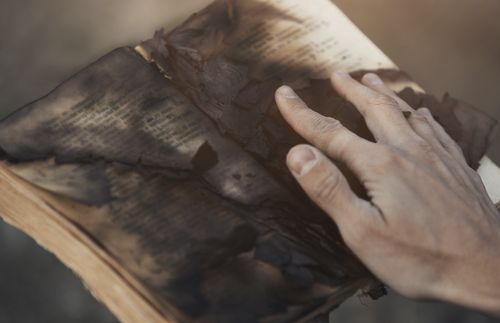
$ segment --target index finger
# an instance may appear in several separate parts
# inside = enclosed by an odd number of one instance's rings
[[[374,159],[377,154],[372,154],[377,149],[375,144],[358,136],[346,128],[336,119],[325,117],[310,109],[306,105],[289,86],[282,86],[276,93],[276,102],[281,113],[285,119],[293,129],[305,139],[334,159],[340,160],[346,164],[359,176],[366,167],[366,164]]]

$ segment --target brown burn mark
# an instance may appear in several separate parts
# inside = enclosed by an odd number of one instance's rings
[[[242,40],[240,38],[242,29],[249,30],[255,30],[265,28],[270,28],[275,21],[294,21],[300,24],[300,20],[279,9],[271,4],[260,2],[256,6],[256,2],[244,0],[217,0],[205,9],[195,14],[187,20],[180,26],[169,33],[166,37],[167,46],[171,46],[194,60],[199,62],[208,57],[213,57],[220,54],[229,55],[234,46],[234,42]],[[233,46],[226,46],[232,43]]]

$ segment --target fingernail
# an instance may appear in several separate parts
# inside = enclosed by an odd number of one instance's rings
[[[288,158],[288,164],[291,170],[298,176],[303,176],[309,172],[315,165],[317,161],[316,155],[311,148],[305,145],[301,145],[303,146],[298,146],[293,148],[290,152]]]
[[[294,99],[298,97],[294,90],[290,87],[285,85],[278,89],[278,94],[286,98],[290,99]]]
[[[379,85],[383,84],[383,82],[379,76],[373,73],[372,73],[365,74],[364,79],[364,80],[370,83],[371,84],[375,85]]]
[[[341,78],[350,78],[350,74],[345,71],[341,70],[338,70],[334,72],[334,76]]]

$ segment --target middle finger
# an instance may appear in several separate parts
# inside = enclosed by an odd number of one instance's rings
[[[349,76],[349,74],[343,72],[333,73],[332,80],[333,85],[339,94],[343,96],[355,106],[365,119],[367,125],[378,142],[390,144],[400,148],[404,148],[408,144],[415,140],[417,136],[409,124],[404,116],[398,101],[391,97],[373,90],[363,85]]]

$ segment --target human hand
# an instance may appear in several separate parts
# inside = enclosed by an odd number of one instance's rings
[[[286,160],[289,168],[306,193],[336,222],[347,245],[378,278],[403,295],[414,298],[431,298],[455,303],[500,315],[500,215],[489,198],[478,174],[468,166],[460,148],[425,108],[414,110],[385,85],[376,74],[365,74],[361,84],[345,73],[339,72],[332,75],[332,82],[337,92],[353,103],[363,116],[376,141],[375,143],[361,138],[344,127],[335,119],[325,117],[308,108],[291,88],[284,86],[277,91],[276,98],[279,109],[286,120],[295,130],[314,146],[300,145],[291,150]],[[361,199],[351,189],[344,176],[328,157],[345,164],[350,168],[367,190],[370,201]]]

